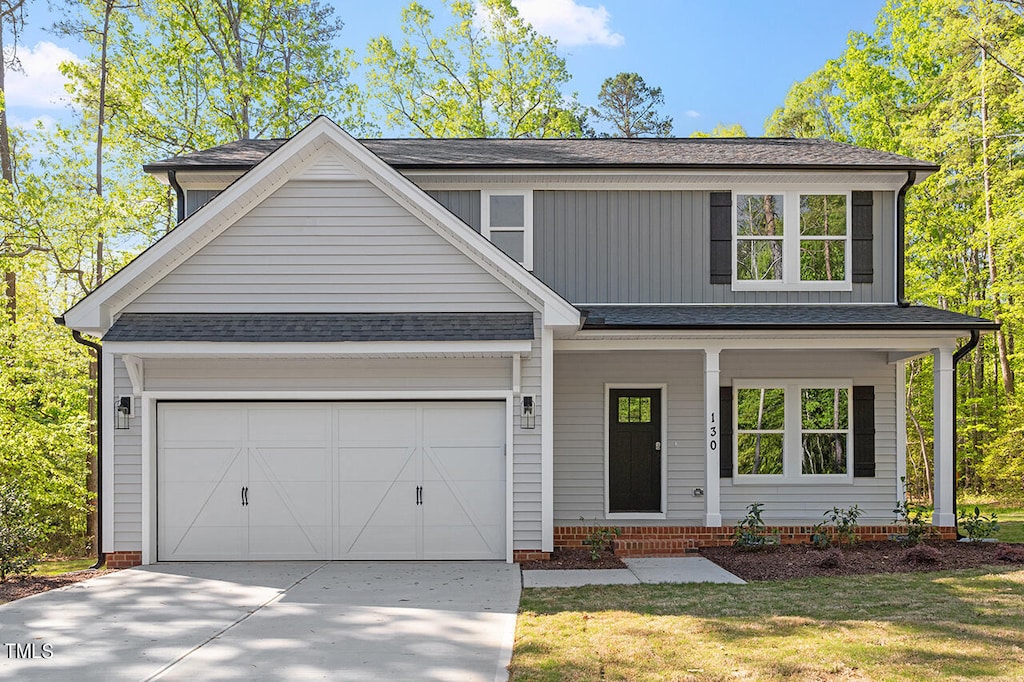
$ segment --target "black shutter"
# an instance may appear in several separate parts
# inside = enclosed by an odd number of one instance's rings
[[[733,478],[733,461],[732,456],[733,446],[733,392],[731,386],[721,386],[720,391],[720,407],[719,411],[720,431],[719,445],[720,467],[720,478]]]
[[[732,268],[732,227],[731,223],[732,213],[732,207],[731,192],[710,192],[710,284],[730,284]]]
[[[853,191],[852,196],[852,282],[857,283],[871,283],[873,279],[873,193],[869,191]]]
[[[853,386],[853,427],[854,449],[854,477],[875,477],[875,435],[874,386]]]

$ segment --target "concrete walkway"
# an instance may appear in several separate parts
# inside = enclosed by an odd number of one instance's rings
[[[686,583],[703,582],[745,584],[743,580],[703,557],[681,557],[677,558],[624,558],[627,569],[565,570],[523,570],[523,587],[575,587],[589,585],[621,585],[647,583]]]
[[[164,564],[121,571],[0,606],[0,680],[71,680],[78,682],[114,680],[382,680],[460,680],[488,682],[507,679],[521,583],[518,565],[493,562],[255,562]]]

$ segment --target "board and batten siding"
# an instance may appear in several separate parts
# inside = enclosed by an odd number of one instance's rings
[[[427,194],[433,198],[477,232],[481,232],[481,192],[477,190],[428,190]]]
[[[575,525],[581,516],[587,519],[604,519],[606,401],[605,384],[667,385],[667,442],[663,450],[668,464],[666,520],[642,520],[642,525],[703,525],[704,499],[693,495],[694,488],[705,486],[703,354],[695,351],[621,352],[560,352],[555,354],[554,471],[555,523]],[[733,484],[732,479],[721,480],[721,510],[725,524],[732,524],[745,515],[748,503],[763,502],[766,520],[773,523],[821,521],[825,510],[857,504],[865,513],[861,523],[892,521],[896,486],[896,399],[895,367],[888,364],[884,353],[833,351],[778,352],[724,351],[721,356],[721,384],[726,385],[737,379],[826,379],[851,380],[851,384],[875,386],[876,476],[842,484]],[[731,456],[731,447],[723,446],[723,455]],[[616,517],[616,523],[623,524],[629,521]]]
[[[183,312],[305,312],[530,311],[530,305],[368,181],[290,181],[124,308],[126,312],[178,313]]]
[[[534,274],[569,301],[576,303],[809,303],[890,302],[895,300],[895,209],[893,192],[874,192],[873,283],[853,283],[851,291],[813,292],[734,292],[729,284],[710,284],[710,191],[547,191],[534,191]],[[433,192],[436,198],[468,223],[472,218],[466,207],[475,207],[479,221],[479,192]]]
[[[786,379],[794,378],[851,380],[852,385],[873,385],[875,390],[875,477],[853,479],[853,483],[833,484],[812,483],[783,485],[769,484],[733,483],[733,479],[723,479],[721,483],[721,510],[724,523],[731,524],[743,517],[750,503],[764,503],[763,514],[766,523],[784,523],[789,521],[816,522],[824,520],[823,513],[835,506],[842,508],[857,504],[863,513],[860,524],[889,523],[895,520],[893,512],[896,502],[896,367],[888,363],[884,352],[835,351],[754,353],[747,351],[722,351],[720,383],[727,385],[735,380]]]
[[[667,523],[697,525],[703,523],[703,498],[694,497],[692,489],[704,486],[703,389],[703,354],[699,352],[622,352],[556,352],[554,360],[554,512],[556,525],[577,525],[581,516],[587,519],[603,519],[605,515],[605,437],[607,409],[604,384],[667,385],[667,441],[663,446],[663,456],[667,458]],[[646,520],[644,526],[659,522]]]
[[[414,391],[511,390],[511,358],[447,358],[410,358],[236,359],[145,359],[145,388],[149,391],[189,391],[191,400],[202,400],[202,391]],[[113,430],[113,547],[115,551],[139,551],[142,545],[142,493],[141,418],[133,418],[128,430]],[[513,542],[515,549],[539,549],[541,541],[541,447],[539,430],[522,430],[516,418],[513,424]],[[540,345],[539,332],[531,355],[522,359],[521,381],[523,393],[540,396]],[[132,387],[121,356],[114,357],[114,395],[131,395]],[[137,398],[136,414],[140,414],[140,403]]]

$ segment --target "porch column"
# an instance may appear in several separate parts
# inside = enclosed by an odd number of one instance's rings
[[[720,456],[727,456],[721,453],[721,417],[719,413],[720,405],[720,348],[705,348],[704,362],[706,450],[706,477],[704,494],[705,510],[704,525],[711,527],[722,526],[722,519],[720,503]]]
[[[954,394],[954,379],[952,349],[937,348],[932,350],[934,362],[934,399],[933,403],[934,417],[934,500],[933,526],[951,527],[955,525],[953,483],[955,474],[954,459],[955,452],[953,414]]]
[[[553,394],[553,351],[554,341],[552,328],[545,326],[541,334],[541,394],[540,398],[541,448],[541,552],[553,552]]]

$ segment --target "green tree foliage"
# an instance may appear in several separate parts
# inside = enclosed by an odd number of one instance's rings
[[[977,351],[958,366],[959,481],[962,487],[1024,497],[1024,430],[1020,418],[1024,406],[1014,380],[1022,365],[1014,350],[1016,337],[1024,320],[1024,242],[1018,226],[1024,209],[1024,9],[1018,0],[890,0],[879,14],[874,34],[852,34],[846,52],[791,89],[783,105],[765,124],[770,135],[824,137],[931,160],[941,164],[943,170],[909,192],[907,204],[907,299],[1001,321],[1001,332],[985,336]],[[910,491],[924,497],[931,485],[931,360],[918,360],[908,366],[908,450]]]
[[[554,41],[537,33],[520,15],[510,0],[442,0],[449,16],[439,19],[426,7],[414,1],[402,11],[402,41],[398,44],[389,37],[381,35],[368,43],[365,64],[367,93],[383,111],[387,124],[412,135],[426,137],[572,137],[580,134],[580,117],[574,97],[567,97],[562,91],[570,79],[564,60],[557,55]]]
[[[649,136],[654,137],[668,137],[672,136],[673,122],[672,117],[661,115],[659,109],[665,105],[661,87],[650,87],[639,74],[622,72],[615,76],[606,79],[601,86],[598,96],[598,107],[589,107],[589,116],[606,124],[612,130],[600,133],[600,137],[619,137],[632,138]]]
[[[0,582],[4,582],[9,576],[17,576],[27,574],[36,563],[36,548],[43,535],[41,527],[36,518],[32,515],[25,495],[25,491],[10,482],[0,481]]]
[[[695,131],[689,136],[692,138],[739,138],[749,136],[741,124],[738,123],[729,125],[718,123],[710,132],[700,131]]]

